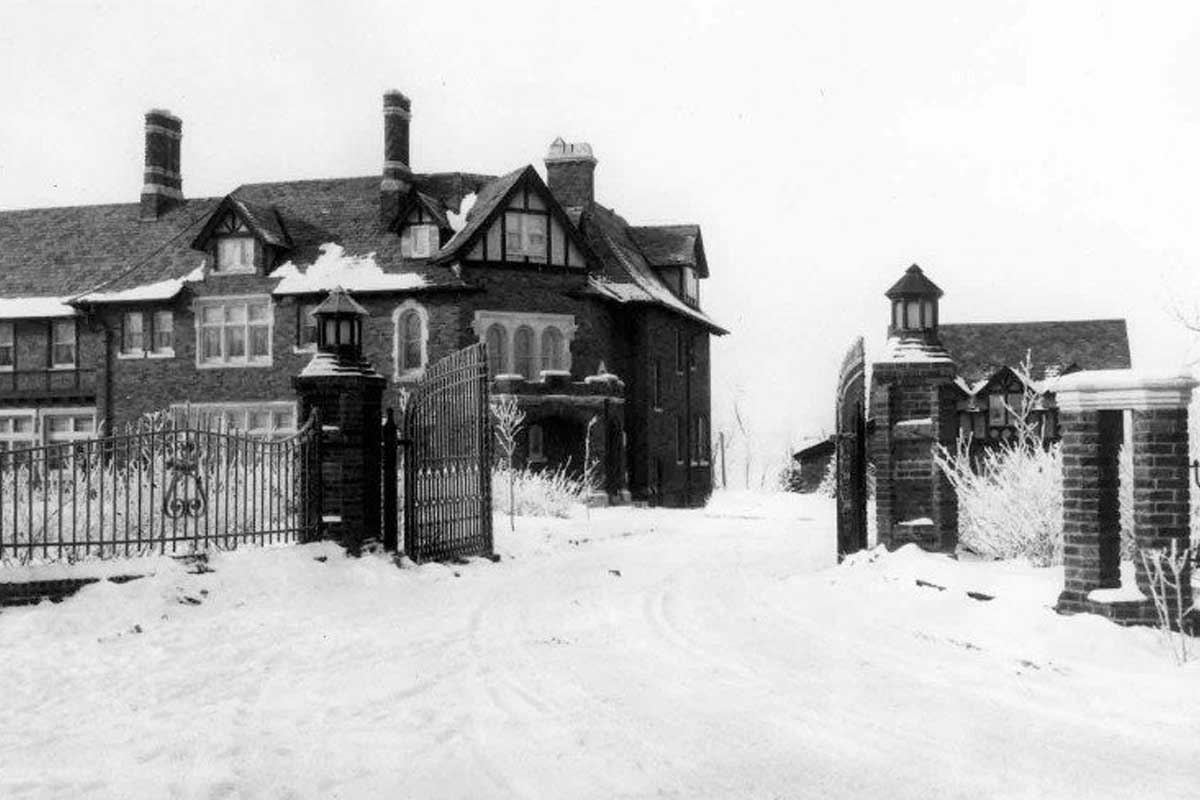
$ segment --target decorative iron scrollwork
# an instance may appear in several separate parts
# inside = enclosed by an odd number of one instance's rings
[[[180,445],[178,455],[167,460],[166,465],[172,473],[171,481],[164,494],[163,507],[163,514],[170,519],[178,519],[184,517],[200,517],[205,514],[207,506],[207,497],[198,468],[198,447],[195,441],[187,440]],[[191,496],[180,496],[187,493],[182,491],[190,483],[192,489]]]

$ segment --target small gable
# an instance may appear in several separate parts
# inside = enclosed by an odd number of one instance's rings
[[[661,225],[659,226],[630,226],[628,230],[630,236],[646,258],[647,263],[656,268],[668,268],[689,267],[695,270],[699,277],[707,278],[709,274],[699,225]]]
[[[400,237],[401,257],[405,259],[421,259],[433,257],[453,233],[445,212],[433,198],[414,190],[405,198],[397,228]]]
[[[274,208],[253,204],[231,194],[220,202],[192,243],[192,248],[208,253],[213,259],[214,274],[264,272],[273,266],[281,252],[291,247],[291,243],[278,213]]]
[[[500,179],[480,193],[464,228],[447,245],[437,260],[446,261],[456,258],[469,262],[547,265],[564,268],[585,269],[588,263],[587,248],[577,231],[531,166]]]

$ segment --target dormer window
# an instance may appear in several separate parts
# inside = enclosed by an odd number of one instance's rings
[[[695,270],[689,267],[683,269],[682,280],[682,291],[683,299],[689,304],[695,306],[699,305],[699,279]]]
[[[439,230],[436,224],[413,224],[405,227],[401,233],[401,258],[427,258],[432,256],[437,250],[439,246]]]
[[[217,239],[215,272],[224,273],[250,273],[255,271],[256,240],[250,236],[228,236]]]

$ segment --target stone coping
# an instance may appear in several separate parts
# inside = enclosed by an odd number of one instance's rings
[[[1190,403],[1193,389],[1197,386],[1197,381],[1190,372],[1181,370],[1167,371],[1124,370],[1098,370],[1077,372],[1047,381],[1046,390],[1054,393],[1060,410],[1065,411],[1144,409],[1163,408],[1186,408]]]

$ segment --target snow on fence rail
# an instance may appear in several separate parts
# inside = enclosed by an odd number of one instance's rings
[[[140,426],[123,435],[0,452],[0,561],[6,564],[193,552],[213,547],[227,549],[244,543],[275,544],[307,539],[316,525],[317,511],[309,483],[317,465],[317,439],[313,420],[292,437],[270,440],[236,432],[188,426],[186,421],[159,420],[151,426]]]

